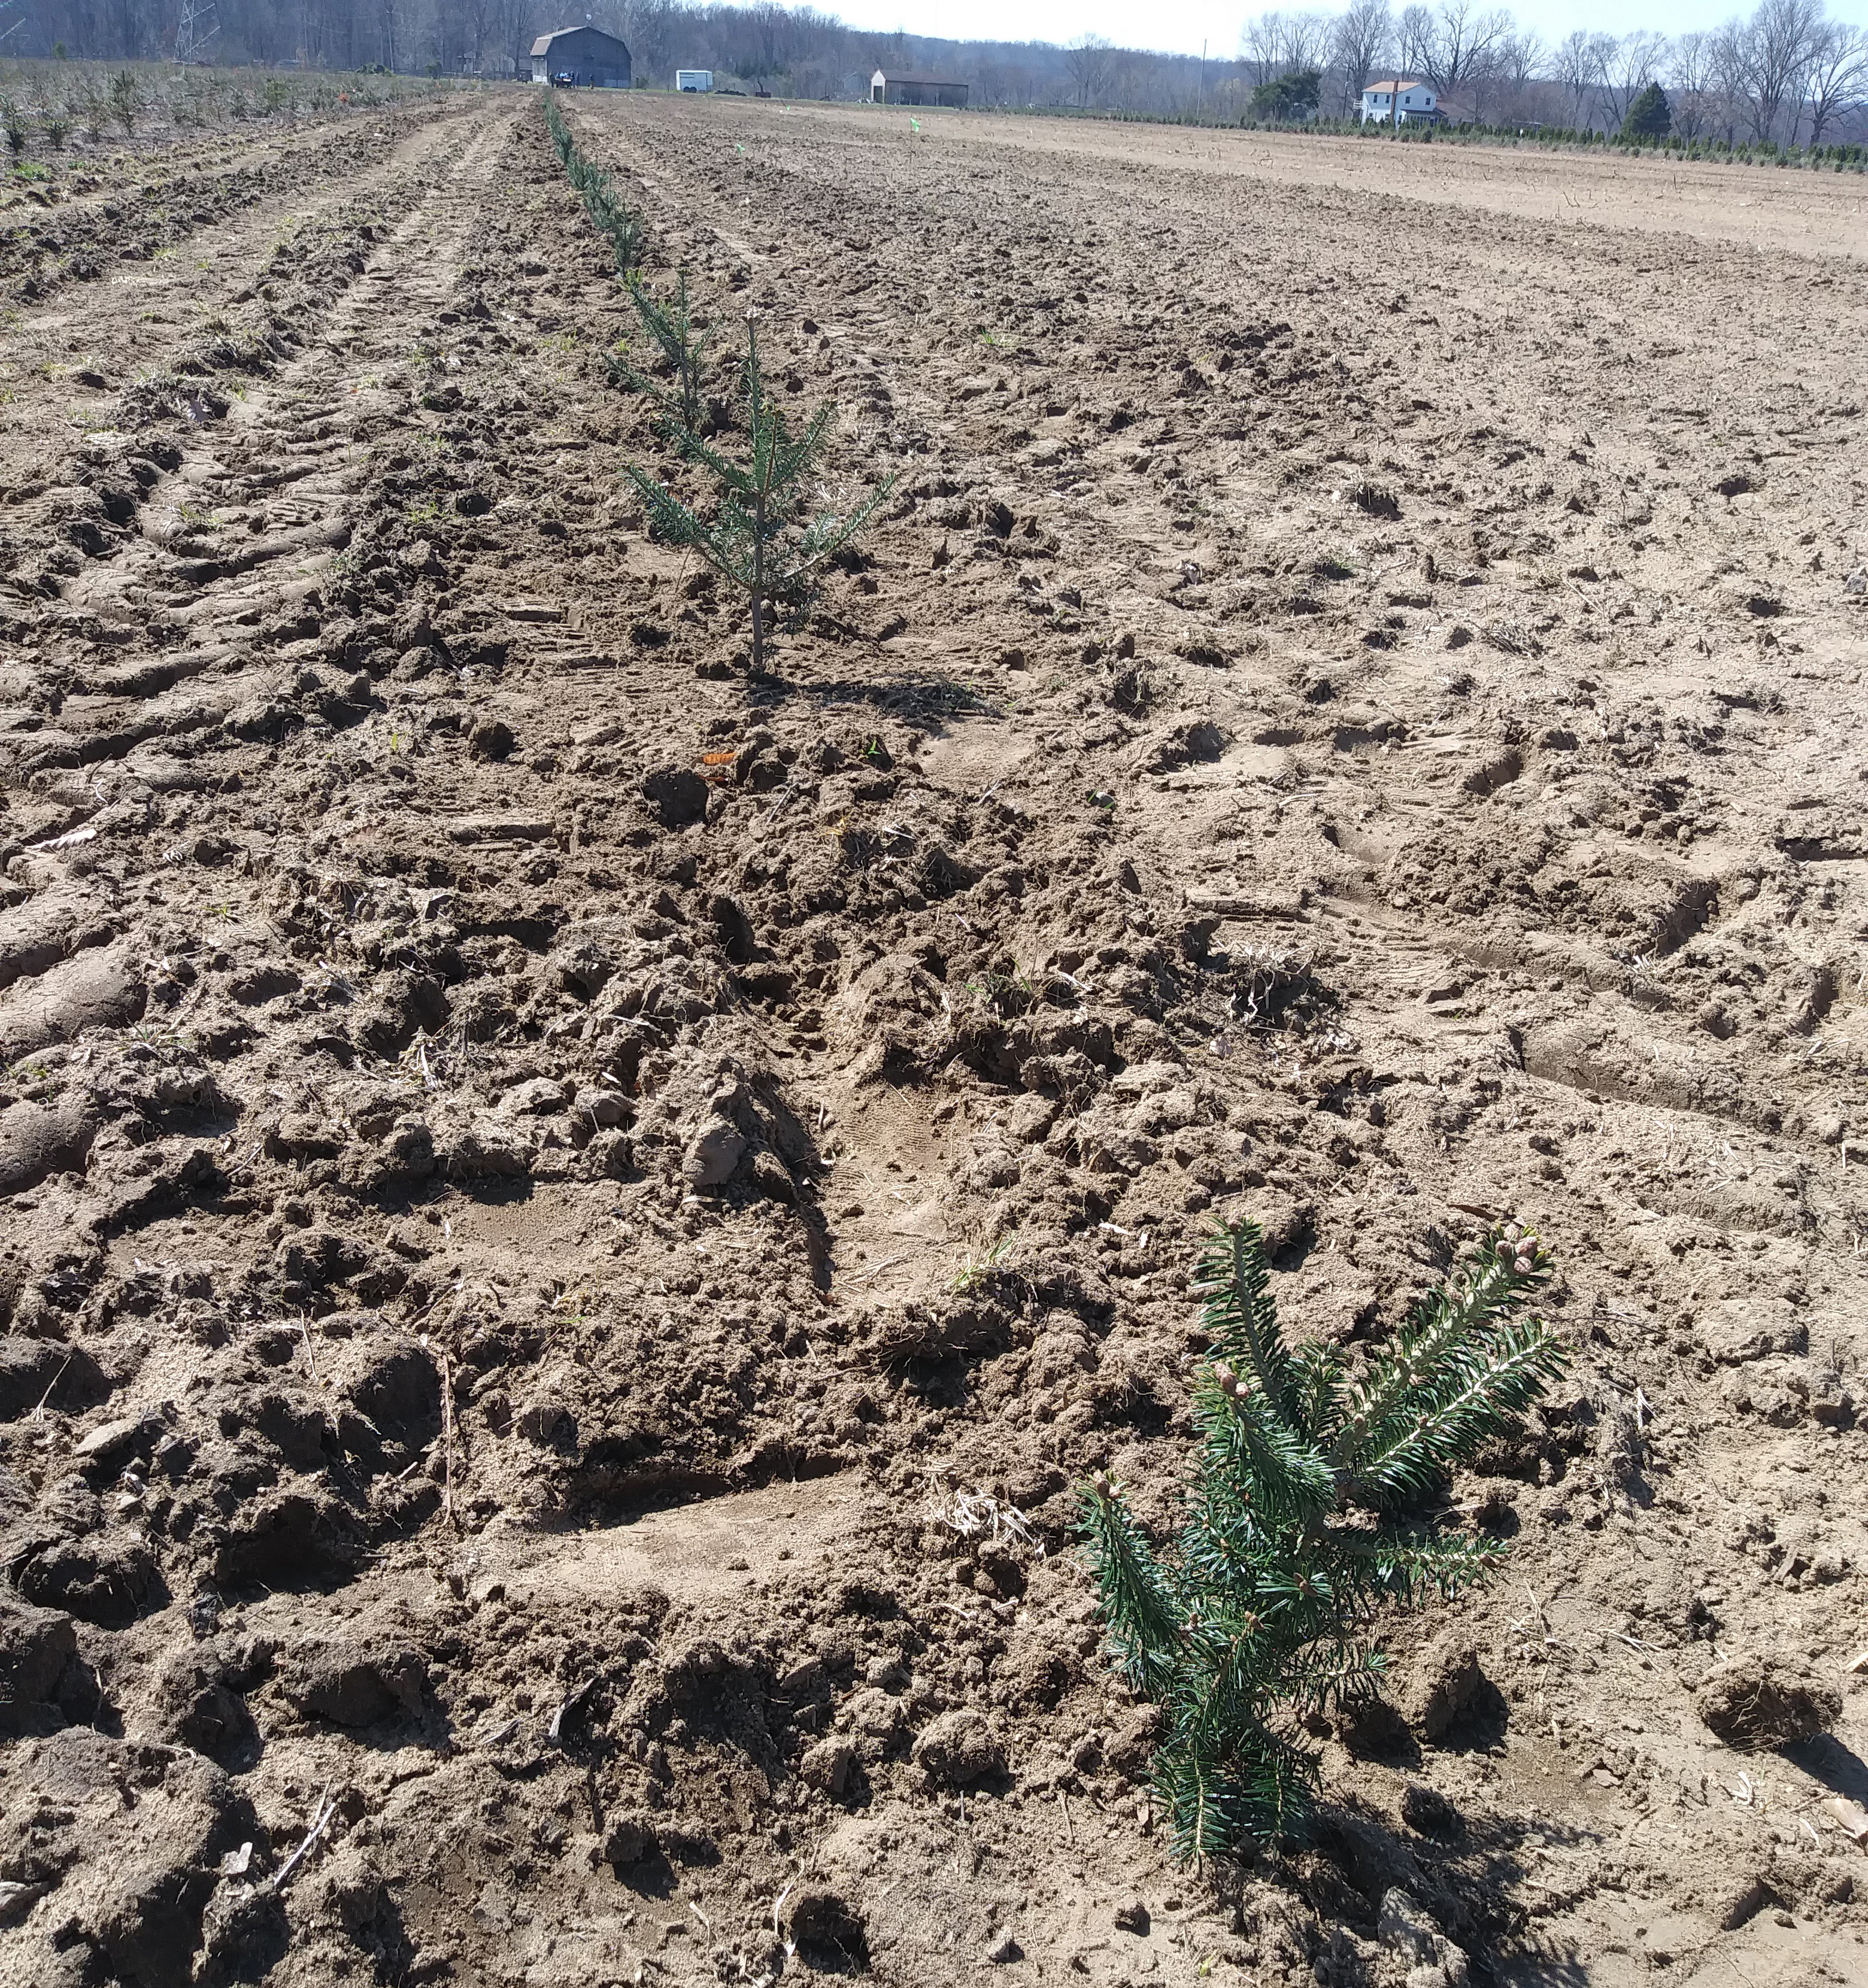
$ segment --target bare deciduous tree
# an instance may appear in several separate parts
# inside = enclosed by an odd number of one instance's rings
[[[1322,12],[1308,12],[1286,17],[1285,46],[1281,66],[1283,73],[1322,68],[1328,61],[1335,27],[1334,18]]]
[[[1471,85],[1490,66],[1501,44],[1512,29],[1511,16],[1502,9],[1481,10],[1470,0],[1442,0],[1428,36],[1424,66],[1426,76],[1442,98]]]
[[[1708,103],[1712,85],[1711,36],[1697,30],[1677,38],[1672,45],[1670,66],[1667,76],[1674,133],[1689,141],[1701,135],[1707,126]]]
[[[1590,38],[1584,31],[1575,30],[1563,39],[1553,53],[1554,76],[1570,100],[1572,125],[1580,128],[1584,124],[1585,108],[1592,90],[1593,65],[1590,47]]]
[[[1112,46],[1103,37],[1087,32],[1068,46],[1064,55],[1065,67],[1081,106],[1102,101],[1107,94],[1113,73]]]
[[[1750,52],[1745,23],[1734,19],[1714,32],[1710,41],[1709,59],[1712,97],[1721,132],[1728,144],[1734,140],[1739,119],[1749,104]]]
[[[1509,111],[1514,117],[1523,115],[1534,84],[1548,67],[1552,58],[1539,36],[1531,31],[1523,31],[1509,36],[1500,46],[1497,59],[1498,82],[1506,96]]]
[[[1592,36],[1589,46],[1594,64],[1593,83],[1606,128],[1612,132],[1619,129],[1626,119],[1630,104],[1657,76],[1668,49],[1666,37],[1650,32],[1638,32],[1619,38],[1602,36]]]
[[[1836,121],[1868,106],[1868,32],[1838,22],[1826,25],[1805,79],[1804,90],[1810,123],[1809,141],[1812,148],[1824,143],[1824,134]]]
[[[1353,112],[1377,66],[1385,60],[1394,29],[1388,0],[1355,0],[1335,23],[1331,59],[1338,73],[1345,113]]]
[[[1746,27],[1745,79],[1748,102],[1747,119],[1754,138],[1761,142],[1772,137],[1787,102],[1794,106],[1800,103],[1802,80],[1811,68],[1819,39],[1825,26],[1822,0],[1763,0]]]
[[[673,0],[631,0],[618,25],[631,50],[635,69],[658,83],[666,84],[682,55],[682,32],[686,25],[683,11]]]
[[[1274,11],[1247,20],[1241,32],[1241,53],[1249,67],[1254,86],[1261,86],[1293,72],[1311,68],[1321,69],[1328,59],[1335,23],[1328,15],[1314,12],[1287,13]]]
[[[1277,14],[1261,15],[1247,21],[1241,29],[1240,56],[1247,66],[1248,77],[1254,86],[1261,86],[1275,76],[1277,53],[1281,46],[1281,19]]]
[[[1416,3],[1407,7],[1400,15],[1397,24],[1396,77],[1403,79],[1427,75],[1435,25],[1432,13],[1426,6]]]

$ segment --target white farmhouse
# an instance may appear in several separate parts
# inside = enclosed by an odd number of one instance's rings
[[[1370,82],[1364,90],[1362,98],[1362,121],[1405,122],[1432,119],[1437,108],[1437,96],[1431,86],[1420,79],[1388,79]]]

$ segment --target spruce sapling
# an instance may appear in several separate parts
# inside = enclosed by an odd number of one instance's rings
[[[826,563],[867,529],[893,488],[892,475],[871,492],[867,500],[848,513],[808,511],[807,485],[821,461],[834,407],[828,404],[817,410],[797,434],[766,393],[753,324],[749,320],[747,354],[742,377],[749,458],[736,462],[689,429],[677,438],[682,452],[707,470],[719,487],[718,502],[707,519],[634,464],[626,472],[642,499],[652,532],[666,542],[694,549],[722,577],[746,595],[750,604],[753,673],[765,672],[766,609],[780,610],[792,626],[816,597]]]
[[[1550,1259],[1536,1237],[1508,1224],[1487,1236],[1474,1261],[1418,1307],[1396,1341],[1352,1376],[1333,1346],[1289,1344],[1278,1324],[1261,1231],[1249,1221],[1217,1230],[1200,1269],[1213,1361],[1196,1399],[1202,1440],[1178,1537],[1159,1552],[1112,1483],[1100,1472],[1085,1489],[1081,1522],[1113,1659],[1129,1686],[1156,1702],[1165,1716],[1153,1769],[1179,1857],[1206,1858],[1301,1828],[1313,1798],[1315,1763],[1300,1744],[1298,1718],[1373,1689],[1383,1654],[1365,1633],[1379,1602],[1449,1594],[1484,1576],[1504,1551],[1501,1545],[1409,1516],[1406,1510],[1532,1403],[1562,1368],[1563,1355],[1541,1320],[1516,1316],[1548,1279]]]
[[[1666,92],[1658,82],[1651,82],[1631,103],[1619,134],[1623,143],[1667,137],[1672,129],[1672,109]]]
[[[631,278],[628,286],[631,301],[653,346],[675,377],[674,397],[665,395],[618,350],[608,356],[613,374],[631,387],[650,395],[660,410],[663,427],[672,438],[703,433],[706,412],[703,388],[705,335],[695,333],[685,269],[679,272],[675,297],[666,304],[655,298],[638,277]]]

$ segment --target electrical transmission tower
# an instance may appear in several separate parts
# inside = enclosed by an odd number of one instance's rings
[[[218,31],[215,0],[181,0],[174,58],[178,64],[188,65],[199,59]]]

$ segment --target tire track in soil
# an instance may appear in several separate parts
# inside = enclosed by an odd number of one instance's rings
[[[398,127],[459,113],[461,106],[442,102],[426,107],[283,134],[257,164],[240,154],[205,165],[138,157],[132,164],[133,178],[110,178],[117,161],[98,163],[106,183],[88,193],[67,194],[54,208],[32,210],[19,219],[0,221],[0,278],[20,278],[15,294],[19,301],[35,302],[71,283],[89,285],[103,274],[104,259],[143,261],[200,239],[203,232],[227,215],[316,184],[331,174],[355,174],[364,162],[377,167],[402,142]],[[203,201],[181,216],[174,208]]]
[[[83,319],[90,340],[76,354],[69,347],[70,312],[57,309],[25,321],[8,349],[15,379],[0,434],[0,482],[5,485],[5,509],[0,512],[0,556],[11,591],[31,597],[59,589],[86,557],[102,556],[140,525],[144,503],[176,458],[179,439],[161,428],[178,419],[184,434],[207,408],[188,409],[191,391],[160,406],[162,385],[182,375],[201,380],[231,365],[233,391],[288,355],[351,272],[333,266],[347,215],[372,188],[406,177],[413,191],[434,158],[459,141],[454,120],[436,117],[401,141],[387,163],[366,151],[350,181],[243,218],[199,244],[210,253],[98,289]],[[103,372],[86,375],[97,399],[70,404],[70,360],[81,357],[135,384],[113,394]],[[15,635],[25,636],[31,617],[16,621]]]
[[[0,477],[15,485],[30,481],[47,436],[75,420],[108,431],[117,399],[107,384],[95,387],[96,400],[83,398],[86,383],[71,377],[76,370],[94,370],[104,381],[138,377],[161,366],[165,353],[200,334],[201,324],[249,287],[251,274],[286,230],[310,222],[354,198],[357,187],[385,174],[414,167],[455,140],[451,127],[461,111],[434,113],[379,156],[367,145],[356,148],[337,177],[286,190],[226,221],[200,228],[188,238],[184,254],[151,264],[134,263],[84,289],[81,306],[66,299],[21,312],[9,326],[5,350],[5,402],[0,410]]]
[[[357,519],[373,502],[362,446],[378,430],[408,425],[412,396],[386,385],[448,315],[513,128],[509,115],[422,147],[367,199],[400,198],[379,238],[315,325],[299,319],[307,348],[254,381],[174,454],[144,522],[202,509],[264,530],[200,554],[152,532],[83,566],[51,614],[79,670],[32,654],[59,729],[32,728],[44,749],[13,762],[3,788],[12,826],[46,807],[85,818],[68,842],[15,857],[6,884],[3,1108],[9,1333],[0,1345],[0,1408],[10,1455],[36,1480],[62,1442],[18,1421],[19,1390],[80,1412],[103,1390],[127,1407],[66,1486],[64,1520],[22,1513],[8,1490],[0,1544],[13,1587],[0,1598],[8,1658],[66,1668],[40,1683],[75,1718],[103,1718],[98,1699],[154,1664],[161,1726],[183,1744],[143,1754],[139,1815],[113,1852],[109,1804],[127,1758],[122,1743],[79,1726],[18,1745],[0,1830],[14,1841],[13,1796],[59,1787],[73,1837],[26,1854],[6,1912],[16,1919],[56,1888],[56,1949],[114,1978],[143,1978],[159,1937],[174,1968],[265,1971],[293,1939],[279,1902],[265,1888],[225,1887],[212,1907],[198,1878],[227,1850],[296,1832],[297,1781],[225,1696],[228,1648],[213,1635],[225,1594],[354,1576],[372,1540],[428,1517],[437,1496],[389,1433],[425,1405],[384,1402],[343,1439],[377,1452],[359,1497],[322,1388],[346,1364],[304,1347],[311,1390],[264,1385],[270,1356],[250,1334],[269,1302],[198,1310],[195,1334],[96,1366],[60,1310],[85,1282],[117,1290],[91,1321],[132,1318],[225,1290],[218,1235],[241,1227],[239,1118],[293,1060],[259,1009],[301,977],[272,915],[277,888],[258,850],[306,779],[292,735],[305,717],[333,737],[369,705],[367,675],[342,681],[310,668],[320,604]],[[195,1567],[191,1631],[177,1644],[157,1627],[171,1590],[140,1537],[123,1469],[159,1425],[187,1430],[166,1459],[178,1489],[216,1436],[221,1446],[208,1499],[160,1498],[161,1533]],[[197,1033],[164,1017],[202,979],[239,981],[232,1012],[258,1022]],[[50,1979],[52,1922],[44,1916],[9,1936],[30,1979]],[[297,1461],[279,1489],[272,1444],[257,1428],[273,1425]],[[85,1658],[63,1652],[67,1608],[79,1618]],[[198,1233],[205,1250],[178,1264],[174,1245]],[[401,1478],[381,1469],[387,1437]]]
[[[417,201],[333,303],[309,351],[242,394],[168,475],[150,509],[174,516],[215,509],[231,489],[287,491],[285,532],[269,532],[255,545],[188,560],[149,538],[86,573],[66,597],[76,608],[107,613],[117,603],[140,597],[181,616],[196,638],[225,638],[252,621],[255,602],[274,594],[273,561],[288,560],[301,589],[327,570],[327,553],[346,543],[360,491],[353,438],[370,415],[370,370],[407,356],[459,279],[461,244],[485,197],[485,181],[511,122],[503,118],[477,131],[463,147],[457,132],[436,133],[401,164],[420,176],[440,145],[446,178]],[[227,678],[230,691],[252,688],[243,675]],[[187,583],[194,572],[203,580],[198,593]]]

